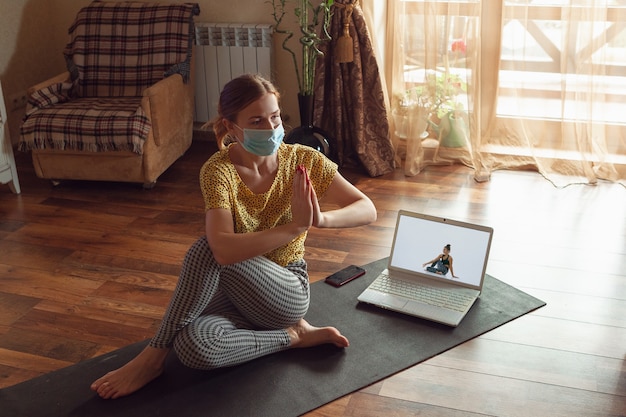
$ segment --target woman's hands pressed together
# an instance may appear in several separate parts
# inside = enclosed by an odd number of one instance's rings
[[[294,176],[292,200],[292,217],[295,224],[308,230],[312,226],[318,227],[320,223],[321,212],[314,188],[309,178],[307,170],[304,166],[299,165]]]

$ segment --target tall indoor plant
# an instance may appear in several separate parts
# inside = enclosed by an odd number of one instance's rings
[[[331,20],[331,7],[335,0],[323,0],[316,6],[309,0],[271,0],[275,24],[274,28],[277,33],[286,35],[282,43],[282,48],[291,55],[298,81],[299,93],[303,95],[312,95],[314,90],[315,65],[317,58],[323,55],[318,47],[321,43],[328,42],[331,38],[328,31]],[[287,4],[297,2],[294,9],[301,35],[299,41],[302,48],[302,61],[299,65],[296,52],[288,45],[294,34],[291,30],[283,29],[283,20],[288,13],[286,9]]]
[[[322,130],[313,125],[313,113],[315,70],[317,58],[323,55],[319,45],[330,40],[329,29],[332,15],[331,10],[334,0],[323,0],[316,6],[309,0],[267,0],[273,7],[274,28],[277,33],[285,35],[281,47],[291,55],[298,83],[298,99],[300,114],[301,126],[290,131],[287,135],[285,141],[289,143],[301,143],[311,146],[328,155],[330,151],[327,136]],[[296,17],[300,31],[299,43],[302,49],[301,62],[298,62],[298,54],[289,46],[290,40],[295,36],[292,31],[284,28],[284,18],[288,15],[287,4],[296,2],[293,12]]]

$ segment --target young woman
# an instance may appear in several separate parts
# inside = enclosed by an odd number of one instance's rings
[[[157,333],[143,351],[126,365],[105,375],[90,386],[102,399],[116,398],[133,393],[160,375],[167,355],[172,348],[184,365],[198,369],[210,369],[234,365],[286,349],[330,343],[340,347],[348,347],[349,341],[334,327],[314,327],[303,319],[309,304],[309,286],[306,263],[303,257],[307,231],[312,227],[352,227],[368,224],[376,219],[376,210],[371,200],[341,176],[337,170],[337,165],[312,148],[282,143],[284,133],[279,105],[279,94],[271,83],[257,75],[245,75],[228,82],[221,94],[214,129],[220,148],[201,168],[200,181],[205,203],[206,236],[199,239],[187,252],[175,292]],[[334,210],[320,211],[318,196],[333,203]]]
[[[454,273],[453,266],[453,258],[450,256],[451,246],[452,245],[448,244],[443,247],[443,253],[440,254],[435,258],[423,264],[427,271],[445,276],[448,272],[449,269],[453,278],[457,278]],[[429,263],[431,266],[426,267]]]

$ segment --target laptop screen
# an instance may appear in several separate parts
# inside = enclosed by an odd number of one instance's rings
[[[482,285],[489,253],[493,229],[489,227],[400,210],[398,217],[389,264],[390,269],[418,272],[431,278],[454,282],[479,289]]]

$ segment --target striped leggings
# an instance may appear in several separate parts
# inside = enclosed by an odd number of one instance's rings
[[[257,257],[231,265],[221,265],[216,262],[204,236],[194,243],[187,253],[183,264],[178,283],[159,329],[149,345],[158,348],[173,348],[182,363],[191,368],[208,369],[235,365],[288,348],[290,341],[286,328],[298,322],[306,314],[309,304],[309,284],[305,260],[282,267],[262,256]]]

